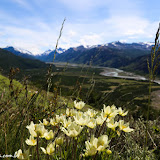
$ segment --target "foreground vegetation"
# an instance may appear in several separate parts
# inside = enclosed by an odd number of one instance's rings
[[[101,70],[89,67],[53,67],[52,65],[47,69],[41,69],[37,68],[20,70],[19,68],[11,68],[8,78],[0,75],[0,128],[0,150],[1,158],[10,158],[5,156],[10,155],[14,158],[23,159],[74,159],[113,160],[140,160],[138,159],[156,160],[160,159],[160,135],[159,108],[153,107],[151,91],[155,93],[159,90],[160,86],[154,82],[156,70],[159,66],[159,51],[160,51],[158,38],[159,36],[159,28],[155,40],[155,45],[152,49],[151,54],[151,61],[148,60],[149,78],[149,82],[145,81],[139,81],[115,78],[107,78],[99,75]]]
[[[50,87],[51,92],[47,92],[47,76],[42,79],[46,70],[39,72],[35,69],[26,71],[25,74],[31,77],[30,79],[25,79],[20,83],[12,79],[15,77],[19,80],[22,76],[17,70],[13,70],[15,74],[9,76],[9,80],[1,75],[1,111],[0,109],[1,122],[0,143],[2,144],[0,148],[2,155],[13,154],[21,148],[26,154],[28,149],[30,150],[29,154],[32,155],[30,159],[37,159],[37,149],[33,147],[28,146],[25,141],[30,137],[26,126],[30,124],[32,120],[35,124],[39,124],[39,120],[43,121],[44,118],[49,122],[58,115],[65,114],[65,121],[68,122],[70,118],[67,118],[66,108],[74,109],[74,100],[83,100],[86,104],[82,112],[86,112],[90,109],[95,109],[98,115],[101,115],[100,112],[104,104],[111,106],[114,104],[117,108],[121,107],[127,111],[129,111],[127,116],[121,118],[129,123],[134,130],[133,132],[128,133],[122,132],[119,137],[117,132],[120,128],[116,125],[115,130],[106,126],[97,138],[103,134],[108,136],[108,147],[95,156],[81,156],[85,153],[85,142],[90,143],[91,134],[97,134],[101,127],[97,124],[95,125],[99,128],[90,129],[84,128],[82,132],[78,135],[78,139],[70,138],[63,133],[60,129],[65,124],[61,123],[57,123],[56,126],[49,126],[45,129],[53,130],[54,135],[50,141],[54,143],[55,139],[62,136],[64,145],[54,148],[54,153],[51,157],[44,154],[44,150],[40,148],[41,147],[45,148],[49,142],[43,140],[39,141],[39,155],[39,159],[64,159],[91,159],[95,157],[95,159],[116,159],[142,159],[143,155],[143,150],[145,130],[146,110],[147,106],[148,82],[106,77],[100,76],[99,75],[100,70],[92,68],[77,68],[57,67],[54,72]],[[160,131],[159,130],[160,127],[158,113],[159,111],[152,108],[150,116],[149,127],[149,134],[150,136],[147,149],[147,155],[148,159],[158,159],[159,155],[158,147],[160,143],[159,138]],[[71,151],[77,143],[76,155],[73,156]],[[153,90],[159,90],[159,85],[154,82]],[[115,122],[120,120],[119,118],[115,118]]]

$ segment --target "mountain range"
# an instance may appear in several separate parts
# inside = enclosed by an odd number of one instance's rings
[[[61,54],[65,52],[65,49],[59,48],[56,50],[56,53],[55,52],[55,50],[50,50],[50,49],[39,55],[36,55],[33,57],[41,61],[46,62],[52,62],[54,58],[54,56],[55,54],[57,55]]]
[[[11,52],[16,55],[24,58],[35,59],[32,53],[26,50],[20,48],[16,48],[12,46],[8,46],[2,49],[9,51],[10,52]]]
[[[88,46],[84,46],[72,47],[66,50],[61,48],[58,48],[56,52],[56,57],[54,61],[55,62],[65,62],[83,64],[88,64],[92,63],[92,65],[102,66],[109,67],[119,68],[127,70],[143,70],[141,71],[146,72],[148,71],[146,59],[150,53],[151,49],[154,44],[155,43],[124,43],[117,41],[101,45]],[[26,58],[33,59],[37,59],[44,62],[53,62],[55,51],[56,50],[48,50],[43,53],[38,55],[34,55],[28,51],[21,50],[10,46],[11,47],[2,48],[9,51],[16,55]]]
[[[48,66],[45,63],[35,59],[32,59],[21,57],[12,53],[11,52],[4,49],[1,49],[0,47],[0,71],[5,72],[5,73],[9,71],[11,67],[23,69],[32,69],[45,68]]]

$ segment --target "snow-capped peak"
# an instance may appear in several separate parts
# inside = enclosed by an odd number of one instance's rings
[[[100,47],[100,45],[84,45],[84,48],[89,49]]]
[[[58,48],[57,51],[60,55],[61,54],[67,50],[60,48]]]
[[[46,51],[42,54],[44,55],[48,55],[52,52],[55,52],[55,50],[52,50],[50,49]],[[60,48],[58,48],[57,51],[58,54],[61,54],[67,50]]]
[[[9,46],[5,47],[6,49],[9,48],[7,49],[11,48],[11,49],[21,53],[24,54],[34,55],[31,53],[31,52],[25,49],[20,48],[18,47]]]
[[[51,49],[48,50],[43,53],[44,55],[48,55],[54,50],[49,50]]]
[[[30,51],[20,48],[15,47],[17,48],[13,47],[15,50],[25,54],[33,55]]]
[[[149,47],[154,45],[154,42],[140,42],[138,43],[147,47],[145,48],[149,48]]]

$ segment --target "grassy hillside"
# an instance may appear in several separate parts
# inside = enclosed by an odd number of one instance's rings
[[[33,159],[37,159],[36,154],[36,147],[33,146],[29,147],[25,142],[29,135],[29,133],[26,127],[32,121],[38,124],[40,119],[42,122],[45,117],[48,121],[61,113],[65,114],[65,108],[73,109],[73,102],[77,97],[93,108],[99,113],[103,107],[103,104],[110,105],[114,104],[117,106],[129,111],[128,116],[123,118],[127,123],[129,120],[130,126],[136,130],[132,133],[123,133],[119,136],[116,135],[114,131],[105,128],[102,133],[112,137],[112,141],[109,145],[113,147],[107,149],[111,149],[112,153],[110,156],[107,151],[97,155],[96,159],[116,159],[120,159],[124,160],[133,158],[136,159],[143,157],[143,141],[145,133],[145,129],[144,127],[145,121],[141,116],[145,116],[147,101],[147,90],[148,82],[113,78],[109,78],[97,75],[100,71],[98,69],[90,68],[68,68],[58,67],[54,73],[50,90],[53,93],[48,93],[42,90],[43,88],[38,88],[24,84],[23,85],[14,80],[12,83],[7,77],[0,76],[0,104],[0,124],[2,129],[0,132],[0,145],[1,154],[10,154],[14,155],[14,152],[21,148],[23,152],[28,148],[30,148],[30,153]],[[62,131],[57,130],[62,124],[58,124],[57,126],[53,126],[53,131],[65,139],[63,145],[58,148],[53,156],[59,160],[61,156],[64,159],[72,159],[71,151],[76,143],[72,138],[64,136]],[[159,127],[158,121],[154,121],[150,120],[149,125],[150,133],[153,139],[149,139],[147,153],[146,153],[150,160],[158,158],[158,150],[153,149],[154,145],[152,141],[154,139],[155,145],[159,145],[158,135],[154,131]],[[79,154],[83,153],[85,148],[85,142],[92,133],[96,133],[99,128],[99,125],[97,129],[89,130],[84,129],[80,136],[77,139],[78,143],[75,158],[73,159],[77,159]],[[39,81],[33,81],[31,82],[38,86],[42,86],[46,83],[44,79],[39,77]],[[50,158],[39,149],[40,159],[45,159]],[[152,110],[150,119],[158,115],[158,110]],[[50,141],[45,142],[44,140],[40,140],[39,145],[43,147],[47,145]],[[158,90],[160,85],[154,84],[154,90]],[[63,148],[67,148],[64,153],[60,151],[65,149]],[[83,159],[90,159],[93,157],[87,157]],[[123,154],[118,154],[123,150]],[[86,107],[83,112],[87,111]],[[37,69],[36,73],[40,73]],[[11,83],[13,87],[10,88]],[[70,143],[66,144],[68,140]],[[65,96],[65,99],[61,96]],[[157,128],[153,128],[154,125]]]

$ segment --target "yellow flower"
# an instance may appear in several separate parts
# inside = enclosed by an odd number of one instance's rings
[[[50,143],[47,147],[46,149],[42,147],[40,147],[42,151],[46,154],[51,155],[54,153],[55,149],[55,143]]]
[[[35,139],[34,138],[31,134],[30,138],[25,141],[27,145],[29,145],[33,146],[37,145],[37,140]]]
[[[81,101],[79,102],[78,103],[75,99],[74,104],[75,108],[79,109],[79,110],[83,108],[85,105],[85,103]]]
[[[119,126],[120,130],[124,131],[125,132],[131,132],[135,129],[131,129],[129,126],[129,123],[124,124],[124,120],[120,120],[119,122]]]
[[[108,155],[112,154],[112,151],[108,149],[106,152]]]
[[[61,129],[66,135],[71,137],[75,137],[79,135],[83,128],[84,127],[79,126],[81,125],[76,124],[76,122],[75,121],[71,123],[67,128],[61,127]]]
[[[121,107],[118,109],[118,114],[122,116],[126,116],[128,113],[128,111],[124,112]]]

